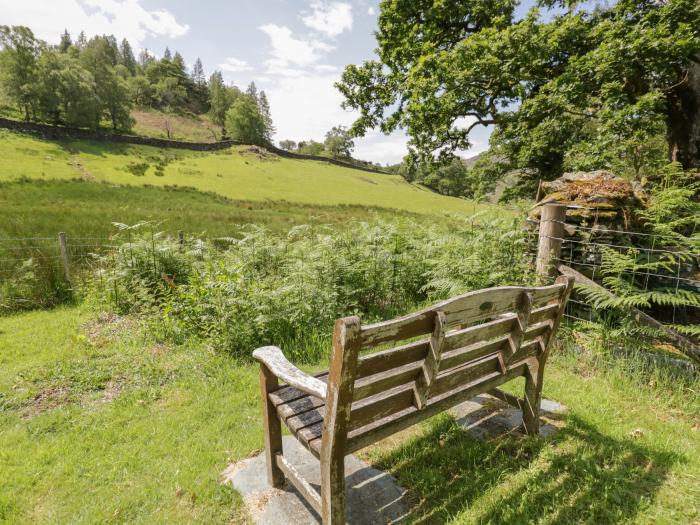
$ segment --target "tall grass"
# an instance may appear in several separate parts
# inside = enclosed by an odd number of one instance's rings
[[[366,322],[398,315],[422,304],[471,289],[525,282],[529,274],[522,230],[517,220],[485,219],[458,223],[449,231],[408,220],[393,222],[350,222],[343,229],[323,226],[295,226],[285,234],[274,233],[261,226],[249,225],[236,238],[222,238],[209,242],[194,240],[182,246],[176,240],[156,232],[124,226],[121,237],[124,241],[114,253],[102,258],[91,297],[124,313],[144,314],[166,338],[202,337],[216,347],[237,356],[247,356],[255,345],[279,344],[295,359],[314,362],[325,353],[333,321],[340,316],[357,314]]]

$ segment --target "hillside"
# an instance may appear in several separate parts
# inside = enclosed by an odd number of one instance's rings
[[[135,122],[131,133],[144,136],[196,142],[215,142],[220,139],[221,131],[219,127],[212,123],[206,115],[169,114],[149,108],[140,108],[131,111],[131,116]]]
[[[5,131],[0,134],[0,154],[4,160],[0,167],[0,182],[24,178],[45,180],[78,178],[85,181],[138,186],[186,186],[234,199],[256,201],[285,201],[302,204],[322,205],[360,205],[394,209],[417,213],[440,214],[451,212],[470,214],[484,208],[465,200],[438,195],[422,187],[409,184],[399,176],[370,173],[315,161],[286,159],[260,153],[249,147],[241,146],[218,152],[200,152],[160,149],[146,146],[120,145],[85,141],[53,142]]]

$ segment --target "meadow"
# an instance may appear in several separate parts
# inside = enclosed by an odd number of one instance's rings
[[[248,518],[241,498],[229,487],[219,484],[220,474],[229,463],[257,453],[263,448],[256,368],[194,340],[175,344],[160,341],[137,319],[71,306],[54,310],[24,313],[0,319],[0,475],[0,523],[246,523]],[[415,503],[411,523],[692,523],[700,518],[700,439],[697,385],[658,368],[644,369],[637,364],[589,349],[578,349],[563,335],[548,365],[543,394],[570,407],[565,428],[550,438],[505,437],[486,443],[475,440],[445,414],[365,450],[362,456],[398,478],[399,483],[410,489]],[[321,363],[303,368],[317,371]]]
[[[114,185],[145,186],[185,186],[237,200],[264,201],[282,201],[319,206],[357,205],[429,214],[461,213],[465,214],[494,208],[462,199],[442,196],[420,186],[410,184],[398,175],[378,174],[332,165],[324,162],[282,158],[262,152],[255,147],[239,146],[217,152],[200,152],[84,141],[53,142],[0,130],[0,155],[4,159],[0,169],[0,181],[12,181],[23,177],[35,180],[70,179],[78,178],[88,182],[104,182]]]
[[[36,302],[5,310],[54,306],[50,309],[0,315],[0,503],[0,523],[248,523],[249,517],[239,494],[219,481],[226,465],[260,452],[263,446],[256,369],[249,352],[258,344],[279,343],[289,358],[310,372],[326,367],[332,319],[353,312],[367,320],[387,318],[464,290],[533,280],[522,223],[514,211],[443,197],[389,177],[313,162],[266,158],[243,147],[212,154],[80,142],[58,143],[4,133],[0,143],[6,161],[0,169],[0,238],[24,238],[15,248],[32,259],[11,294],[37,294]],[[569,407],[561,431],[547,438],[506,436],[490,442],[475,441],[450,415],[441,415],[360,452],[364,459],[395,476],[411,493],[411,523],[692,523],[700,519],[700,386],[698,379],[658,364],[615,353],[601,328],[566,325],[548,365],[543,394]],[[75,239],[75,258],[86,257],[76,287],[66,290],[59,266],[52,266],[55,300],[44,304],[46,292],[27,284],[41,275],[42,255],[56,254],[55,234],[60,228]],[[363,190],[377,186],[374,204],[368,205]],[[175,238],[178,230],[186,231],[184,247]],[[109,249],[87,256],[101,242]],[[287,192],[274,178],[287,177]],[[31,247],[45,242],[44,252]]]

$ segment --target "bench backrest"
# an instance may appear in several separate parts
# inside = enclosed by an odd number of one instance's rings
[[[419,411],[457,395],[466,387],[501,376],[535,356],[546,355],[547,349],[561,318],[572,283],[564,277],[551,286],[537,287],[498,287],[466,293],[403,317],[362,327],[356,317],[338,320],[334,337],[333,357],[329,373],[329,399],[326,410],[326,429],[334,425],[336,431],[345,434],[383,422],[389,424],[403,414]],[[384,346],[389,347],[361,357],[360,352],[370,352]]]

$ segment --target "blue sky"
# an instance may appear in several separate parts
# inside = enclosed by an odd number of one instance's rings
[[[88,36],[96,34],[113,34],[119,39],[126,36],[137,49],[145,48],[160,56],[166,46],[181,53],[189,65],[200,56],[208,75],[215,69],[222,71],[227,81],[243,87],[252,80],[269,95],[274,123],[277,129],[274,139],[322,139],[326,131],[336,124],[350,125],[355,115],[339,107],[342,98],[333,86],[346,64],[357,63],[374,56],[378,0],[228,0],[193,1],[183,0],[0,0],[0,24],[29,25],[39,37],[55,43],[65,27],[75,36],[83,29]],[[357,140],[355,156],[382,163],[399,162],[406,152],[406,136],[399,132],[387,137],[377,132],[369,132],[367,137]],[[472,135],[474,147],[463,155],[470,156],[487,149],[489,130],[477,127]],[[520,7],[522,13],[531,1]]]

